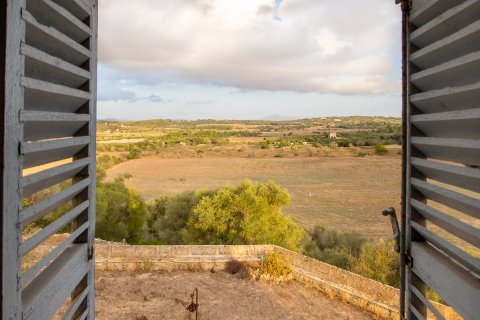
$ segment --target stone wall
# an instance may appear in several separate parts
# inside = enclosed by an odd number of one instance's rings
[[[384,319],[399,319],[398,307],[399,299],[399,290],[367,278],[302,255],[273,245],[236,245],[232,246],[220,245],[191,246],[187,245],[161,246],[134,246],[100,242],[96,246],[96,270],[162,271],[185,270],[209,270],[213,267],[222,270],[231,259],[242,261],[260,261],[268,252],[277,252],[287,257],[295,278],[300,281],[323,292],[330,297],[360,307]],[[450,308],[439,304],[435,304],[439,311],[449,320],[462,319]]]

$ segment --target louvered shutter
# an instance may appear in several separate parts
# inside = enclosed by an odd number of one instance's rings
[[[56,315],[69,319],[94,319],[94,268],[93,257],[95,214],[95,155],[97,0],[5,0],[4,4],[6,45],[4,105],[4,163],[2,193],[3,216],[2,227],[2,319],[49,319]],[[57,232],[71,225],[71,234],[48,250],[43,250],[32,263],[28,263],[31,255],[40,249],[42,244]],[[27,238],[23,235],[26,227],[62,207],[66,213],[50,218],[44,228]]]
[[[407,45],[406,49],[408,84],[407,144],[406,233],[406,253],[412,258],[406,267],[406,313],[407,319],[425,319],[432,312],[438,319],[444,319],[426,298],[427,291],[432,290],[465,319],[479,319],[480,315],[480,219],[480,17],[480,0],[412,0],[408,18]]]

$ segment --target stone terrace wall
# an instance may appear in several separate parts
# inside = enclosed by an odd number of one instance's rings
[[[192,246],[188,245],[160,246],[134,246],[100,242],[96,246],[96,270],[164,271],[181,270],[209,270],[213,267],[222,270],[231,259],[242,261],[260,261],[268,252],[278,252],[288,258],[292,270],[296,279],[323,292],[329,296],[357,306],[385,319],[399,319],[398,307],[399,299],[399,290],[367,278],[288,250],[272,245],[235,245],[231,246],[219,245]],[[447,320],[454,320],[461,319],[451,308],[438,304],[434,304]]]

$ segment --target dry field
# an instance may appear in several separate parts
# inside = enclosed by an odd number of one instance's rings
[[[391,235],[389,221],[381,216],[381,210],[391,206],[400,209],[401,163],[399,154],[390,156],[346,157],[251,158],[227,157],[165,159],[150,157],[125,162],[107,171],[109,179],[128,173],[132,175],[126,184],[137,189],[146,200],[150,201],[162,195],[178,193],[203,188],[214,188],[237,183],[245,178],[257,181],[273,181],[288,189],[291,195],[291,205],[285,212],[295,218],[300,224],[309,229],[318,224],[341,230],[356,230],[366,235],[383,237]]]
[[[183,272],[178,271],[170,273],[111,273],[101,272],[97,274],[96,287],[97,292],[96,301],[96,319],[103,320],[121,320],[125,319],[140,320],[153,320],[164,319],[172,320],[195,319],[185,308],[191,301],[189,296],[195,287],[199,289],[199,319],[220,320],[240,320],[252,319],[273,320],[282,319],[289,320],[314,319],[337,320],[363,320],[372,319],[371,315],[354,307],[328,298],[314,289],[305,287],[299,283],[293,282],[282,285],[269,284],[250,280],[243,280],[224,272],[211,273],[207,272]]]

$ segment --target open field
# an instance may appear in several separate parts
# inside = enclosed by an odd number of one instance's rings
[[[314,289],[306,287],[296,282],[280,285],[270,284],[240,279],[225,272],[210,273],[204,272],[183,272],[177,271],[170,273],[151,273],[139,274],[133,273],[103,272],[97,273],[96,288],[97,292],[96,303],[96,319],[103,320],[137,319],[148,320],[166,319],[171,320],[194,319],[185,308],[191,303],[190,294],[195,287],[199,289],[199,319],[232,319],[291,319],[360,320],[372,319],[373,316],[352,306],[328,298]]]
[[[341,230],[356,230],[366,235],[383,237],[391,235],[389,221],[381,216],[381,210],[391,206],[399,209],[400,193],[401,160],[399,155],[387,156],[345,157],[246,158],[234,157],[217,157],[165,159],[150,157],[124,162],[108,170],[108,179],[129,173],[133,176],[127,180],[127,184],[137,189],[146,200],[150,201],[162,195],[178,193],[203,188],[211,188],[220,187],[226,184],[234,184],[246,178],[256,181],[273,181],[288,189],[291,195],[291,205],[285,212],[295,218],[300,224],[309,229],[318,224]]]

